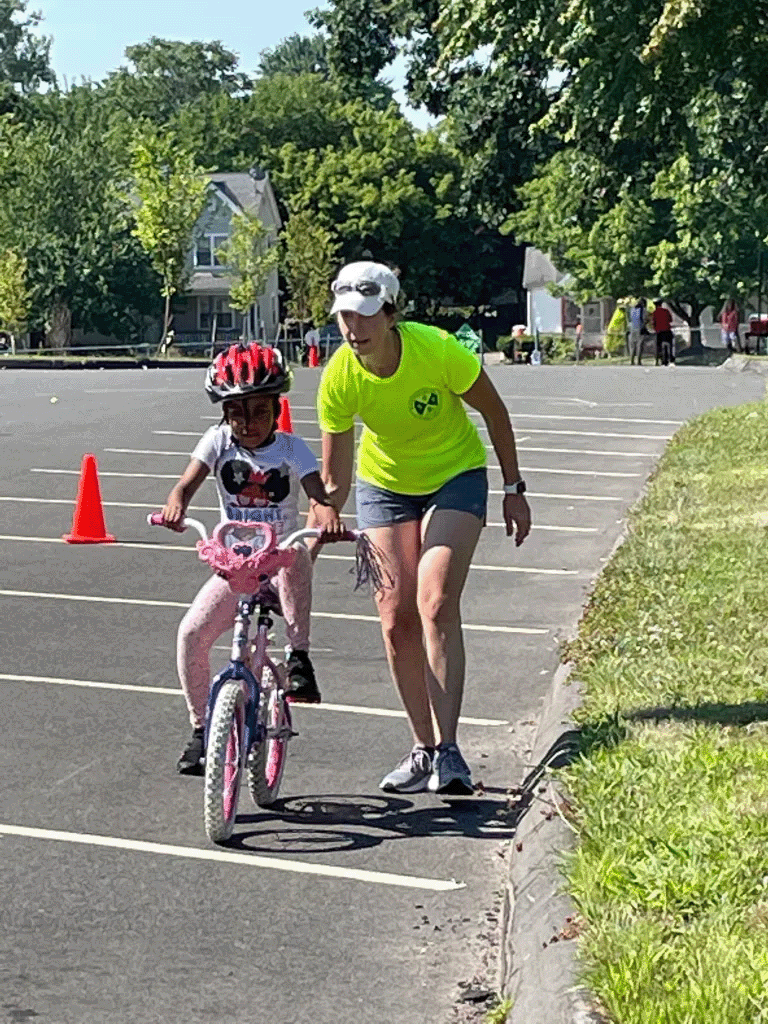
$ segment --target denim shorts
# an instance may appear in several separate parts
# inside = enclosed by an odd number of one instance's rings
[[[431,509],[445,509],[467,512],[476,516],[484,523],[487,509],[488,485],[486,468],[478,468],[461,473],[448,481],[436,491],[423,495],[407,495],[384,489],[358,478],[356,484],[357,523],[360,530],[411,521],[421,521]]]

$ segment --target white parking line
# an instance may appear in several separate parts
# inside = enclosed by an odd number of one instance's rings
[[[526,446],[518,444],[517,451],[551,454],[561,454],[584,455],[604,457],[643,458],[656,458],[659,453],[633,452],[619,452],[607,450],[598,450]],[[163,456],[190,457],[188,451],[170,450],[157,450],[107,447],[102,450],[109,453],[140,455]],[[320,443],[321,438],[304,438],[306,442]],[[493,446],[485,446],[486,450],[493,451]]]
[[[615,472],[569,469],[555,469],[543,467],[528,467],[524,468],[526,473],[558,474],[630,478],[636,478],[643,475],[639,473]],[[153,479],[167,479],[178,480],[179,474],[165,474],[106,471],[98,469],[98,477]],[[43,474],[80,476],[81,469],[58,469],[52,468],[30,467],[30,472]]]
[[[135,599],[118,597],[27,591],[4,589],[0,591],[0,596],[37,600],[47,599],[77,602],[112,604],[151,607],[188,608],[188,602],[182,602],[153,599]],[[464,623],[462,628],[467,631],[530,635],[545,635],[550,631],[546,628],[520,627],[497,625],[470,624]],[[378,616],[354,614],[319,612],[313,611],[311,617],[336,620],[363,621],[379,624],[380,620]]]
[[[580,429],[565,430],[557,429],[536,428],[525,426],[521,428],[529,434],[548,434],[568,436],[627,439],[632,440],[643,440],[668,441],[672,435],[633,434],[618,432],[614,433],[601,431],[584,431]],[[163,435],[200,437],[199,432],[155,430],[152,434]],[[292,419],[293,425],[306,425],[317,426],[317,420],[306,420]],[[488,428],[483,424],[476,424],[478,430],[486,432]],[[527,438],[517,437],[519,441]]]
[[[509,566],[498,566],[479,564],[471,564],[470,568],[476,570],[485,570],[518,573],[550,575],[578,575],[578,570],[572,570]],[[179,544],[150,543],[129,541],[116,541],[109,544],[109,548],[132,548],[180,552],[188,554],[196,551],[196,547]],[[66,543],[63,537],[40,537],[25,535],[10,535],[0,534],[0,540],[8,542],[33,543],[47,543],[62,544]],[[350,555],[335,555],[322,553],[319,557],[325,560],[337,560],[355,562],[357,557]],[[565,528],[564,530],[570,529],[577,530],[582,529],[587,532],[597,532],[597,528]],[[494,525],[505,529],[504,524],[499,523]],[[538,525],[535,529],[549,529]],[[561,529],[554,527],[550,529]]]
[[[9,835],[20,837],[85,845],[142,853],[232,864],[321,877],[358,881],[366,883],[433,891],[449,891],[464,888],[464,883],[453,880],[443,880],[323,865],[284,858],[273,858],[252,854],[214,849],[204,849],[142,841],[92,834],[43,829],[0,823],[0,836]]]
[[[100,689],[164,695],[178,698],[184,695],[179,687],[174,688],[113,683],[101,681],[73,679],[58,677],[39,676],[12,674],[0,674],[0,681],[11,683],[21,682],[26,683],[38,683],[94,689]],[[400,710],[342,704],[323,703],[314,705],[301,705],[302,711],[305,707],[311,710],[403,719],[407,717],[405,712]],[[510,721],[494,719],[462,716],[459,724],[488,727],[508,726]],[[216,649],[231,650],[223,647]],[[321,650],[313,647],[314,652]]]

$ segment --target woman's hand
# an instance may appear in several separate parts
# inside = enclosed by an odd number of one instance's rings
[[[516,546],[520,546],[530,532],[531,526],[531,511],[525,496],[521,494],[507,494],[504,498],[502,507],[507,536],[514,536]]]

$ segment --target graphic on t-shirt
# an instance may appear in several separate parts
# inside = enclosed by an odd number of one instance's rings
[[[240,507],[261,507],[282,502],[287,498],[290,492],[290,467],[284,463],[280,467],[272,468],[265,472],[254,468],[247,462],[233,458],[221,467],[221,479],[227,494],[232,496]]]
[[[417,418],[424,420],[433,418],[438,413],[440,404],[440,397],[437,391],[430,389],[424,389],[413,394],[409,400],[409,407],[412,414]]]

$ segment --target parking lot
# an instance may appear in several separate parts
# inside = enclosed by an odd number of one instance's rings
[[[174,647],[177,624],[209,570],[197,560],[193,538],[147,528],[146,513],[160,507],[201,432],[218,417],[203,392],[201,371],[2,371],[3,469],[0,491],[0,604],[4,741],[0,750],[0,837],[4,885],[0,924],[1,1020],[65,1024],[205,1024],[215,1021],[321,1024],[370,1020],[391,1024],[448,1024],[459,989],[493,958],[498,931],[498,895],[508,868],[513,830],[506,793],[525,773],[535,720],[558,660],[559,641],[574,627],[591,580],[606,560],[655,463],[678,424],[707,409],[762,398],[763,378],[716,369],[588,366],[487,368],[512,414],[534,518],[533,534],[519,550],[505,538],[501,522],[501,477],[490,452],[491,501],[488,524],[475,556],[463,603],[468,664],[461,743],[481,790],[470,800],[383,795],[377,783],[410,746],[408,729],[389,678],[372,601],[353,590],[352,553],[337,546],[320,556],[315,579],[312,650],[325,703],[297,709],[298,738],[292,742],[277,811],[258,810],[243,793],[234,840],[227,848],[210,847],[203,833],[201,779],[177,776],[173,766],[188,733],[186,710],[175,676]],[[95,453],[111,545],[67,545],[82,454]],[[314,401],[319,372],[300,369],[290,398],[294,429],[320,453]],[[207,480],[189,511],[212,526],[217,519],[214,484]],[[225,638],[213,654],[224,664],[229,649]]]

